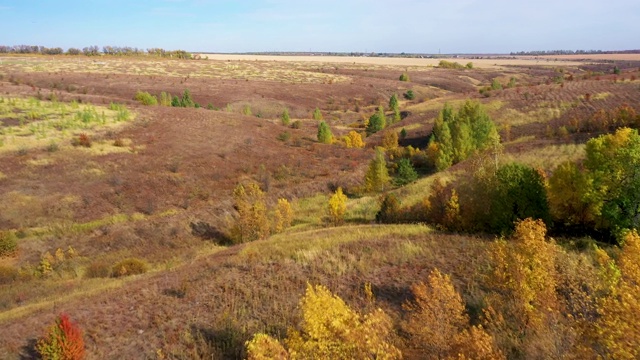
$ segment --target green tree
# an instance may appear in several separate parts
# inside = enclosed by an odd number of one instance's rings
[[[185,89],[182,96],[181,102],[181,106],[184,107],[195,107],[195,104],[193,100],[189,89]]]
[[[498,80],[494,78],[491,83],[491,90],[502,90],[502,85]]]
[[[319,121],[323,120],[323,116],[319,108],[316,107],[313,113],[313,119]]]
[[[594,226],[598,209],[593,199],[595,191],[591,177],[574,163],[568,161],[558,166],[554,171],[549,180],[548,192],[550,211],[555,220],[561,223],[565,226]]]
[[[415,95],[413,91],[411,90],[407,90],[403,95],[405,99],[410,100],[411,100],[415,99]]]
[[[514,222],[528,218],[540,219],[549,224],[549,210],[544,178],[541,173],[528,166],[516,163],[509,163],[497,169],[494,193],[489,196],[490,202],[490,218],[488,222],[493,233],[507,233],[514,230]]]
[[[386,116],[383,107],[379,106],[377,112],[369,118],[369,122],[366,129],[367,135],[370,135],[379,131],[386,127]]]
[[[396,185],[401,186],[411,183],[417,179],[418,175],[413,166],[410,160],[406,158],[401,158],[398,162],[397,174],[395,180]]]
[[[328,125],[323,121],[322,121],[318,124],[318,128],[317,137],[319,142],[322,143],[327,144],[331,144],[333,140],[333,135]]]
[[[397,94],[394,93],[390,98],[389,103],[389,110],[392,111],[400,106],[398,101]]]
[[[385,187],[390,183],[391,179],[389,175],[386,163],[384,152],[381,148],[377,148],[376,153],[374,157],[369,164],[368,170],[365,176],[365,190],[372,192],[384,191]]]
[[[585,166],[589,173],[594,189],[597,189],[594,199],[600,220],[599,226],[617,233],[624,229],[638,229],[640,218],[640,138],[636,129],[620,128],[614,134],[604,135],[587,141]]]
[[[290,123],[290,117],[289,112],[287,108],[286,107],[283,111],[283,112],[281,115],[281,119],[282,123],[284,126],[288,126]]]
[[[171,106],[174,107],[180,107],[182,106],[180,98],[177,96],[173,96],[171,102]]]

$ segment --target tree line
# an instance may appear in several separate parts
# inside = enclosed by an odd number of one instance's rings
[[[81,49],[79,48],[70,47],[65,51],[60,47],[49,47],[33,45],[16,45],[12,46],[0,45],[0,54],[30,54],[53,55],[74,55],[97,56],[101,55],[124,56],[141,56],[145,55],[150,56],[164,57],[184,59],[192,59],[192,54],[184,50],[167,50],[160,48],[150,48],[145,50],[136,47],[104,46],[101,48],[97,46],[88,46]]]

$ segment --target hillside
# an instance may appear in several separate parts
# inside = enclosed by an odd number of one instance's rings
[[[583,323],[559,313],[598,317],[598,307],[618,283],[603,285],[601,248],[615,261],[627,254],[598,228],[586,235],[548,221],[547,228],[554,239],[540,235],[554,255],[553,276],[557,298],[544,319],[555,330],[527,335],[534,341],[513,342],[488,314],[492,297],[501,291],[493,275],[496,238],[520,240],[519,235],[473,232],[436,221],[433,212],[421,212],[427,202],[433,210],[440,194],[450,206],[453,187],[493,160],[502,165],[514,161],[532,167],[546,183],[565,160],[583,164],[589,140],[627,126],[639,128],[640,62],[555,61],[548,63],[507,64],[504,58],[495,66],[445,68],[416,63],[409,64],[348,62],[262,61],[255,59],[195,60],[71,56],[0,56],[0,227],[2,239],[15,239],[16,247],[0,256],[0,359],[34,358],[34,345],[58,314],[66,313],[83,329],[88,359],[151,358],[247,358],[246,342],[259,332],[282,340],[301,323],[301,300],[308,285],[323,285],[361,314],[380,308],[390,317],[393,330],[388,340],[407,358],[424,358],[429,351],[410,333],[408,303],[415,299],[414,284],[428,279],[434,268],[447,275],[463,302],[469,326],[483,325],[507,358],[562,356],[581,359],[593,355],[579,352],[601,340],[577,340],[589,331]],[[501,149],[478,151],[438,172],[429,149],[432,133],[445,103],[458,110],[469,100],[476,101],[494,122]],[[286,199],[294,213],[291,227],[252,242],[236,243],[233,230],[240,209],[237,184],[259,184],[266,209],[276,209],[279,199]],[[420,177],[402,186],[390,184],[382,192],[363,190],[371,159],[380,145],[387,147],[385,165],[397,177],[398,158],[408,158]],[[364,135],[379,104],[386,110],[387,128],[364,138],[364,148],[346,147],[344,137],[353,130]],[[139,91],[161,98],[162,92],[184,99],[187,89],[198,107],[146,106],[134,98]],[[328,210],[329,198],[340,187],[348,196],[344,221],[330,224]],[[383,198],[392,193],[402,205],[391,225],[375,222]],[[319,143],[317,109],[337,140],[332,144]],[[120,262],[133,257],[148,270],[131,276]],[[399,98],[398,120],[388,106],[393,93]],[[399,148],[387,145],[391,133],[397,134]],[[503,300],[499,309],[506,318],[511,310]],[[622,315],[625,324],[638,320],[635,314]],[[441,179],[448,181],[445,190],[434,190]],[[263,212],[271,223],[277,218],[274,211]],[[287,109],[290,121],[285,126],[280,115]],[[409,81],[398,80],[406,72]]]

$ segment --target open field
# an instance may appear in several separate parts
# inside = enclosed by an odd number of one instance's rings
[[[496,125],[501,142],[490,161],[527,163],[547,179],[562,162],[584,160],[586,140],[614,130],[619,124],[598,119],[640,112],[640,58],[620,58],[618,75],[612,63],[577,59],[446,59],[463,65],[473,61],[473,69],[439,69],[439,59],[300,57],[206,54],[208,61],[110,57],[0,56],[0,240],[14,238],[18,248],[0,258],[0,359],[32,358],[34,343],[59,312],[67,312],[84,330],[88,359],[156,358],[161,359],[245,359],[245,342],[258,331],[283,339],[301,320],[298,303],[307,283],[325,285],[359,312],[367,313],[378,307],[390,315],[393,331],[392,341],[408,359],[425,357],[405,329],[406,301],[412,298],[412,286],[436,268],[450,276],[474,325],[481,323],[490,287],[483,272],[490,268],[486,252],[497,236],[457,234],[421,223],[379,224],[375,222],[383,194],[361,190],[369,164],[387,131],[401,135],[395,154],[408,154],[420,177],[406,186],[389,185],[383,192],[394,194],[405,207],[424,204],[437,178],[449,182],[482,166],[480,157],[467,159],[437,174],[425,159],[434,123],[446,102],[456,109],[470,99],[479,102]],[[234,194],[238,184],[257,183],[264,194],[264,207],[272,210],[281,198],[289,201],[293,214],[292,226],[254,243],[230,244],[240,206]],[[579,282],[597,273],[591,239],[570,239],[557,246],[559,282],[571,292],[589,287]],[[339,186],[348,194],[343,222],[335,226],[329,221],[328,201]],[[386,110],[388,130],[366,136],[365,125],[381,104]],[[316,108],[333,133],[334,143],[319,143]],[[348,148],[343,137],[353,130],[363,135],[366,146]],[[135,258],[147,272],[131,275],[121,262]],[[146,92],[161,103],[147,106],[134,99],[138,92]],[[394,93],[399,99],[398,121],[387,108]],[[186,99],[186,89],[198,107],[168,106]],[[581,337],[572,333],[553,344],[568,341]],[[270,222],[277,217],[275,211],[264,210]],[[286,123],[280,118],[286,108],[290,117]],[[367,299],[367,286],[376,300]],[[406,72],[408,81],[398,80]]]
[[[518,58],[505,59],[500,57],[496,57],[479,59],[471,57],[431,58],[406,58],[364,57],[332,56],[282,56],[258,55],[214,54],[199,54],[203,57],[207,57],[209,60],[224,61],[265,61],[288,62],[298,63],[303,62],[334,64],[368,65],[378,65],[402,67],[433,67],[438,65],[441,60],[453,62],[457,61],[464,65],[468,62],[473,62],[474,67],[483,68],[502,68],[506,66],[575,66],[581,64],[576,61],[559,61],[550,57],[542,60],[538,59]]]

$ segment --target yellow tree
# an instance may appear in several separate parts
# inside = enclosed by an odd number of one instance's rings
[[[389,175],[386,163],[384,152],[382,148],[377,148],[376,153],[374,157],[369,164],[367,172],[365,175],[365,190],[370,192],[377,191],[384,191],[385,187],[390,183],[391,179]]]
[[[488,284],[493,290],[486,300],[488,307],[485,313],[492,332],[503,348],[525,353],[525,357],[553,357],[558,351],[550,339],[545,337],[549,334],[549,327],[556,325],[560,312],[556,291],[556,275],[555,271],[556,245],[545,240],[546,228],[542,221],[528,218],[517,223],[511,244],[501,239],[489,247],[488,256],[493,267],[488,277]]]
[[[329,215],[331,222],[335,225],[341,224],[344,220],[345,212],[346,214],[346,206],[347,196],[343,192],[341,187],[339,187],[329,200]]]
[[[290,204],[287,199],[280,198],[277,203],[276,208],[274,212],[274,232],[279,233],[290,227],[293,219],[293,211]]]
[[[421,349],[425,358],[440,359],[477,359],[488,360],[505,358],[501,352],[495,348],[493,338],[480,327],[470,326],[469,318],[465,312],[465,307],[461,297],[454,287],[449,276],[443,274],[435,268],[429,275],[427,284],[421,282],[411,287],[415,301],[404,303],[403,308],[409,311],[409,317],[405,325],[407,332],[411,334],[414,345]]]
[[[610,294],[601,299],[598,305],[598,313],[599,317],[595,325],[595,334],[601,354],[604,358],[619,359],[640,359],[640,236],[635,231],[625,235],[623,247],[617,262],[620,276],[615,277],[610,289]]]
[[[344,137],[345,143],[347,148],[362,148],[366,145],[365,144],[362,138],[361,134],[355,131],[351,131]]]
[[[285,341],[286,351],[277,340],[271,338],[264,334],[256,334],[252,340],[247,343],[247,350],[249,359],[326,359],[401,359],[401,353],[390,341],[392,330],[392,323],[390,318],[380,309],[363,316],[354,311],[340,298],[321,285],[313,286],[308,284],[305,295],[299,304],[302,311],[302,322],[297,330],[291,330]]]
[[[231,235],[239,243],[261,239],[268,237],[270,233],[270,226],[267,214],[267,208],[265,203],[264,194],[257,183],[251,183],[245,186],[240,184],[235,188],[233,193],[234,201],[234,207],[237,211],[237,215],[234,223],[231,229]]]

